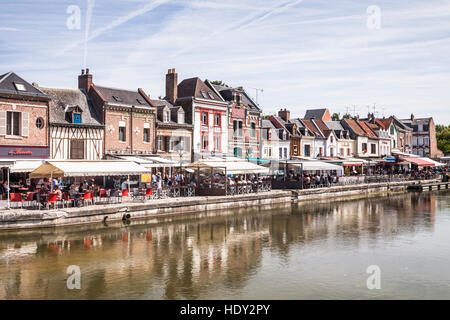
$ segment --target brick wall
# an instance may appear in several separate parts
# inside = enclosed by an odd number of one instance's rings
[[[48,104],[44,102],[30,102],[19,100],[12,100],[0,99],[0,111],[12,111],[24,113],[27,113],[29,118],[28,123],[28,136],[23,136],[24,132],[23,133],[22,123],[20,123],[22,136],[18,137],[6,136],[0,136],[0,145],[34,146],[48,146]],[[36,121],[38,118],[42,118],[45,126],[41,129],[36,128]]]

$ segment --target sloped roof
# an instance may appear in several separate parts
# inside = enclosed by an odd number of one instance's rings
[[[341,121],[324,121],[325,125],[329,128],[327,129],[338,131],[336,130],[343,131],[345,130],[342,126],[340,122]]]
[[[312,132],[318,137],[324,138],[323,137],[322,133],[316,128],[317,127],[313,124],[312,120],[304,119],[301,120],[308,130]]]
[[[355,134],[361,136],[367,136],[366,132],[357,124],[356,120],[352,119],[343,119],[342,121],[347,124],[351,131]]]
[[[70,89],[48,88],[39,87],[42,91],[50,96],[52,100],[50,102],[50,123],[59,124],[73,124],[66,116],[66,112],[65,111],[67,106],[73,107],[78,106],[82,111],[82,125],[102,126],[101,118],[92,103],[87,96],[84,91],[77,89]]]
[[[328,109],[324,108],[322,109],[311,109],[307,110],[304,118],[305,120],[318,119],[322,119],[327,110]]]
[[[20,95],[42,97],[48,98],[48,96],[40,90],[29,83],[19,76],[13,72],[9,72],[4,74],[0,76],[0,93]],[[18,90],[15,84],[19,84],[23,85],[25,90]]]
[[[134,91],[122,89],[118,89],[99,86],[96,85],[96,87],[107,101],[108,103],[126,105],[139,107],[146,108],[153,108],[146,100],[138,91]],[[120,101],[117,100],[113,97],[118,97]]]
[[[326,138],[328,138],[332,131],[332,130],[328,128],[324,122],[320,119],[313,119],[312,122],[314,122],[319,129]]]
[[[376,134],[373,131],[368,125],[366,122],[358,120],[356,120],[357,123],[363,130],[369,138],[376,139],[378,138]]]
[[[248,95],[244,89],[240,88],[234,88],[217,85],[213,85],[213,86],[220,94],[223,98],[224,100],[229,102],[233,101],[233,94],[234,92],[238,92],[242,94],[242,99],[241,103],[250,110],[252,111],[256,111],[260,112],[261,110],[258,106]]]
[[[192,97],[214,101],[222,102],[222,98],[212,89],[208,86],[199,78],[195,76],[195,78],[186,79],[182,81],[182,82],[178,84],[178,98]],[[202,93],[202,90],[206,95],[205,97]]]
[[[272,122],[270,120],[264,119],[262,121],[262,128],[265,129],[265,128],[276,129]]]
[[[383,129],[388,130],[390,127],[393,121],[393,119],[391,118],[384,118],[382,119],[376,119],[376,121]]]

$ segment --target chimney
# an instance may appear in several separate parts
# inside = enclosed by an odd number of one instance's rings
[[[86,69],[86,74],[84,69],[81,70],[81,75],[78,76],[78,88],[81,89],[85,89],[87,93],[88,92],[92,84],[92,74],[89,74],[89,69]]]
[[[415,118],[413,114],[412,113],[410,119],[411,117],[411,121],[414,121],[414,117]]]
[[[278,116],[284,120],[285,122],[289,122],[290,120],[290,111],[285,108],[286,109],[282,109],[278,112]]]
[[[166,77],[166,99],[174,105],[176,101],[178,96],[177,90],[178,82],[178,76],[176,72],[175,68],[171,69],[169,69],[167,74]]]

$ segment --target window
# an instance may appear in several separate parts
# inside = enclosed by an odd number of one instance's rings
[[[9,135],[20,136],[21,134],[20,129],[21,129],[20,125],[21,119],[21,114],[20,112],[16,112],[8,111],[7,114],[7,130],[6,134]]]
[[[351,154],[350,148],[347,148],[347,156],[350,156]]]
[[[268,133],[268,140],[271,140],[272,132],[269,128]]]
[[[344,153],[344,148],[340,148],[340,155],[342,156],[346,155]]]
[[[234,120],[233,123],[233,136],[236,137],[242,137],[242,121]]]
[[[424,137],[424,144],[425,146],[429,146],[429,138],[428,137]]]
[[[162,151],[163,149],[163,136],[157,136],[157,149],[158,151]]]
[[[26,89],[24,85],[19,83],[15,83],[14,81],[14,85],[17,91],[26,91]]]
[[[203,151],[207,151],[208,149],[208,136],[206,135],[202,135],[201,139],[202,141],[202,149]]]
[[[204,90],[201,90],[201,95],[202,93],[203,98],[208,99],[208,96]]]
[[[376,153],[376,144],[371,144],[371,153],[374,154]]]
[[[305,156],[309,157],[310,155],[310,145],[305,145],[304,148],[304,152]]]
[[[72,117],[72,123],[77,124],[81,124],[82,122],[82,117],[81,113],[75,113],[75,111],[72,115],[73,119]]]
[[[208,112],[202,112],[201,116],[202,124],[204,125],[208,125]]]
[[[319,149],[319,156],[322,156],[323,154],[323,149],[321,146]]]
[[[284,148],[284,158],[287,159],[288,158],[287,153],[287,148]]]
[[[70,159],[79,160],[84,159],[84,141],[82,140],[71,140],[70,151]]]
[[[367,143],[362,143],[362,151],[363,153],[367,153]]]
[[[215,119],[214,122],[215,127],[221,127],[221,117],[220,113],[215,113],[214,118]]]
[[[236,94],[236,104],[238,107],[241,103],[241,95],[240,94]]]
[[[185,122],[185,113],[182,111],[178,111],[178,116],[177,114],[178,119],[178,123],[180,124],[184,124]]]
[[[144,142],[149,143],[150,141],[150,129],[148,128],[144,128],[143,134],[144,140]]]
[[[268,148],[268,156],[271,157],[272,157],[272,148]]]
[[[299,155],[297,153],[298,147],[297,149],[297,145],[294,145],[293,147],[293,151],[294,155]]]
[[[252,138],[256,137],[256,125],[253,121],[250,125],[250,130],[251,128],[250,133],[251,137],[254,137]]]
[[[45,125],[44,119],[42,117],[38,117],[36,120],[36,127],[39,129],[43,129],[44,127],[44,123]]]
[[[214,135],[214,151],[220,152],[221,148],[221,137],[220,135],[216,135],[215,137]]]
[[[393,135],[395,134],[395,130],[394,132],[395,129],[393,125],[391,125],[390,128],[390,134]]]
[[[282,159],[283,155],[283,148],[280,147],[279,150],[279,159]]]
[[[330,148],[330,156],[333,157],[334,155],[334,149],[332,148]]]
[[[213,100],[215,100],[214,95],[210,92],[208,92],[209,97]]]
[[[170,117],[170,111],[164,111],[163,114],[163,122],[167,123],[168,121],[169,123]]]
[[[334,137],[332,136],[330,136],[330,142],[333,143],[334,141]]]
[[[238,147],[236,147],[233,149],[233,153],[234,157],[242,157],[242,149]]]
[[[120,97],[116,96],[112,96],[115,101],[120,102],[122,101]]]
[[[126,130],[125,126],[119,126],[119,141],[124,142],[126,141],[126,135],[125,128]]]

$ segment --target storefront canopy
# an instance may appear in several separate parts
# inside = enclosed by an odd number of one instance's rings
[[[185,167],[190,168],[213,168],[227,174],[268,174],[270,168],[263,167],[250,162],[239,160],[201,160],[190,164]]]
[[[404,161],[406,161],[413,164],[417,165],[421,167],[434,167],[435,165],[434,163],[421,159],[423,158],[405,157],[399,157]]]
[[[148,169],[131,161],[119,161],[121,160],[113,161],[108,160],[98,161],[75,161],[71,160],[65,161],[59,161],[55,160],[53,161],[47,161],[30,173],[30,178],[66,177],[83,177],[106,176],[121,176],[147,174],[151,172]]]
[[[167,159],[160,157],[153,157],[155,156],[149,157],[127,156],[120,156],[119,159],[122,159],[128,161],[132,161],[147,168],[161,168],[166,167],[164,168],[173,167],[178,167],[181,163],[173,160]]]
[[[438,162],[428,158],[424,157],[420,158],[420,159],[430,163],[434,164],[435,167],[445,166],[445,164],[443,163]]]
[[[336,171],[338,176],[344,175],[343,174],[343,167],[341,166],[325,162],[319,161],[294,161],[296,162],[291,161],[293,162],[288,162],[289,165],[298,166],[296,167],[301,167],[303,171]]]
[[[45,162],[44,160],[16,160],[13,166],[11,167],[10,172],[13,173],[28,173],[33,171]]]

